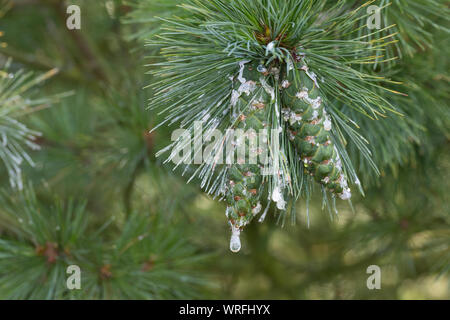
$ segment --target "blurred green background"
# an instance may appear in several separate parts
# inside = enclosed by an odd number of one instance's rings
[[[441,119],[441,126],[426,118],[409,148],[382,168],[382,178],[366,186],[366,197],[354,196],[353,211],[347,203],[340,201],[338,217],[321,208],[320,194],[310,205],[311,226],[306,225],[306,204],[299,200],[296,225],[281,221],[271,214],[263,224],[253,223],[243,235],[243,250],[237,255],[227,249],[230,233],[225,216],[225,205],[204,195],[194,181],[186,185],[187,179],[154,156],[156,152],[169,144],[171,132],[177,127],[162,127],[152,134],[148,133],[163,116],[146,108],[151,102],[152,91],[143,87],[156,80],[146,73],[156,54],[145,47],[145,40],[158,30],[160,23],[154,16],[167,16],[178,12],[175,1],[137,1],[99,0],[93,1],[18,0],[2,2],[3,13],[0,19],[0,65],[13,58],[8,72],[31,71],[37,76],[55,68],[60,72],[23,93],[28,100],[18,118],[30,128],[43,134],[35,140],[42,150],[29,152],[36,165],[23,164],[24,190],[18,191],[11,188],[6,170],[0,165],[0,185],[2,189],[0,208],[0,299],[41,299],[154,299],[177,298],[236,299],[449,299],[450,234],[448,197],[450,174],[448,119]],[[435,30],[435,49],[424,50],[417,56],[403,58],[404,68],[401,75],[421,81],[427,93],[448,112],[448,33]],[[66,267],[71,264],[80,265],[82,272],[82,290],[71,290],[65,288]],[[67,4],[78,4],[81,9],[81,31],[69,31],[65,25]],[[382,271],[382,290],[369,290],[366,285],[369,265],[379,265]],[[427,106],[426,97],[421,96],[414,102],[422,111]]]

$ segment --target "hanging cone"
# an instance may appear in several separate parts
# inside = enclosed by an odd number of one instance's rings
[[[228,172],[225,195],[228,204],[226,214],[233,232],[230,247],[234,253],[240,250],[239,232],[261,211],[261,199],[264,187],[262,183],[262,172],[264,165],[261,160],[268,152],[268,144],[267,139],[270,126],[267,121],[271,106],[272,96],[266,92],[263,85],[265,82],[264,77],[268,75],[265,67],[257,62],[241,62],[239,75],[233,79],[234,89],[232,93],[231,104],[238,122],[234,128],[237,134],[233,138],[233,150],[238,157],[233,157],[233,162],[230,166]],[[240,154],[239,149],[245,147],[245,153]]]
[[[295,145],[307,173],[314,177],[315,181],[323,185],[327,190],[345,200],[351,198],[351,193],[348,187],[347,178],[343,172],[341,159],[337,150],[331,139],[332,122],[326,111],[322,97],[320,95],[319,85],[315,75],[303,62],[299,62],[288,72],[286,67],[284,78],[281,84],[283,107],[282,113],[288,127],[288,131],[289,138]]]

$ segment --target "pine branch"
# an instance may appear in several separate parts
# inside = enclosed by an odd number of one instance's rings
[[[0,199],[2,205],[0,211],[0,225],[4,231],[0,240],[0,298],[5,299],[63,299],[70,298],[93,299],[165,299],[194,298],[199,296],[199,286],[207,285],[205,280],[193,267],[205,261],[206,256],[196,253],[192,246],[186,242],[181,229],[165,222],[161,215],[134,214],[123,224],[115,222],[113,217],[99,228],[93,228],[92,219],[88,219],[86,206],[82,203],[73,201],[63,202],[57,199],[50,208],[43,204],[31,188],[26,188],[22,193],[12,195],[5,191]],[[66,268],[70,265],[78,265],[81,270],[81,280],[82,290],[69,290],[66,286]],[[113,223],[118,230],[112,240],[104,231]]]
[[[58,70],[54,69],[38,77],[33,78],[32,73],[24,73],[22,70],[15,73],[9,73],[10,61],[8,61],[4,67],[0,70],[0,134],[2,141],[0,148],[0,157],[6,169],[10,179],[10,183],[14,188],[23,189],[21,165],[24,161],[34,167],[34,163],[26,149],[38,150],[41,147],[35,142],[40,133],[31,129],[15,119],[35,110],[35,106],[40,104],[49,103],[50,99],[31,100],[24,97],[30,89],[56,74]]]
[[[330,180],[335,182],[328,190],[332,193],[343,188],[342,198],[348,199],[347,178],[361,189],[359,178],[345,150],[348,138],[357,145],[359,154],[369,160],[371,155],[362,137],[351,130],[351,126],[359,127],[343,110],[348,108],[370,119],[376,119],[397,111],[385,94],[379,94],[391,81],[364,71],[360,66],[377,62],[375,53],[390,44],[384,38],[376,38],[382,31],[374,31],[371,40],[360,36],[354,26],[366,20],[365,5],[349,10],[345,3],[337,3],[331,6],[325,1],[281,1],[275,0],[253,1],[192,0],[182,6],[190,15],[165,19],[166,24],[160,33],[149,42],[150,46],[161,47],[162,61],[152,64],[152,74],[157,80],[150,86],[157,92],[151,102],[151,107],[160,109],[165,118],[158,126],[177,123],[193,133],[195,121],[203,121],[205,130],[234,128],[247,115],[245,105],[234,113],[233,100],[237,88],[232,87],[233,81],[242,77],[242,64],[247,61],[260,62],[263,74],[275,94],[269,107],[268,126],[274,129],[281,128],[282,122],[278,109],[286,108],[286,102],[279,99],[284,81],[294,69],[303,69],[319,92],[321,102],[325,105],[333,124],[332,137],[326,139],[340,156],[335,157],[332,162],[342,162],[344,174],[338,175]],[[269,195],[275,194],[278,186],[284,186],[289,198],[298,199],[301,195],[309,200],[312,190],[312,180],[297,163],[303,147],[293,152],[289,147],[289,135],[283,133],[279,176],[268,176],[267,181]],[[193,172],[191,179],[198,177],[206,192],[219,196],[229,187],[224,184],[230,171],[223,167],[215,171],[217,165],[209,163],[200,165],[196,170],[184,169]],[[158,154],[173,149],[167,161],[193,141],[178,140]],[[213,154],[219,154],[225,143],[217,143]],[[308,120],[315,124],[314,112]],[[258,88],[258,81],[251,78]],[[329,203],[325,195],[324,203]]]

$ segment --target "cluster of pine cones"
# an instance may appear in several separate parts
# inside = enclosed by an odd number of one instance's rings
[[[280,116],[283,122],[283,127],[297,154],[296,161],[301,161],[306,174],[310,175],[330,193],[344,200],[350,199],[351,194],[338,151],[331,137],[332,121],[326,110],[325,102],[321,95],[319,82],[314,72],[309,69],[303,59],[296,59],[296,63],[292,64],[273,62],[266,66],[264,61],[242,61],[239,65],[239,73],[232,77],[233,85],[231,96],[231,107],[235,112],[237,122],[234,128],[246,131],[245,138],[249,138],[250,134],[266,132],[265,136],[270,136],[271,122],[274,109]],[[239,234],[262,210],[261,200],[268,190],[264,187],[263,171],[267,166],[260,156],[256,162],[249,163],[248,159],[252,156],[271,153],[269,150],[270,146],[267,139],[259,141],[257,149],[248,142],[252,139],[243,139],[238,138],[235,142],[236,149],[245,143],[245,159],[239,157],[235,163],[229,166],[224,194],[227,202],[226,214],[233,232],[230,248],[234,253],[240,250]],[[268,197],[270,201],[276,202],[278,209],[284,210],[286,205],[282,183],[280,186],[272,189]]]

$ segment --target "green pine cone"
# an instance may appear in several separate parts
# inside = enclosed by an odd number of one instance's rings
[[[231,103],[238,121],[234,128],[237,134],[233,139],[233,147],[236,154],[228,172],[225,194],[228,206],[226,213],[234,234],[239,233],[261,210],[260,200],[264,189],[262,175],[262,171],[264,167],[260,155],[268,155],[267,137],[270,126],[267,121],[272,97],[264,88],[263,84],[266,71],[258,62],[246,63],[242,62],[239,75],[233,79],[234,89],[232,94]],[[232,251],[239,251],[240,245],[232,243],[231,247]],[[238,149],[245,147],[245,154],[239,154]],[[240,129],[245,134],[239,134]]]
[[[331,125],[331,120],[325,109],[315,74],[309,71],[308,67],[299,62],[289,73],[286,71],[284,79],[281,85],[283,106],[282,113],[288,127],[290,140],[294,143],[304,164],[306,172],[314,177],[315,181],[325,186],[327,190],[345,200],[351,198],[351,193],[348,187],[347,178],[342,169],[342,163],[339,154],[330,137]]]

